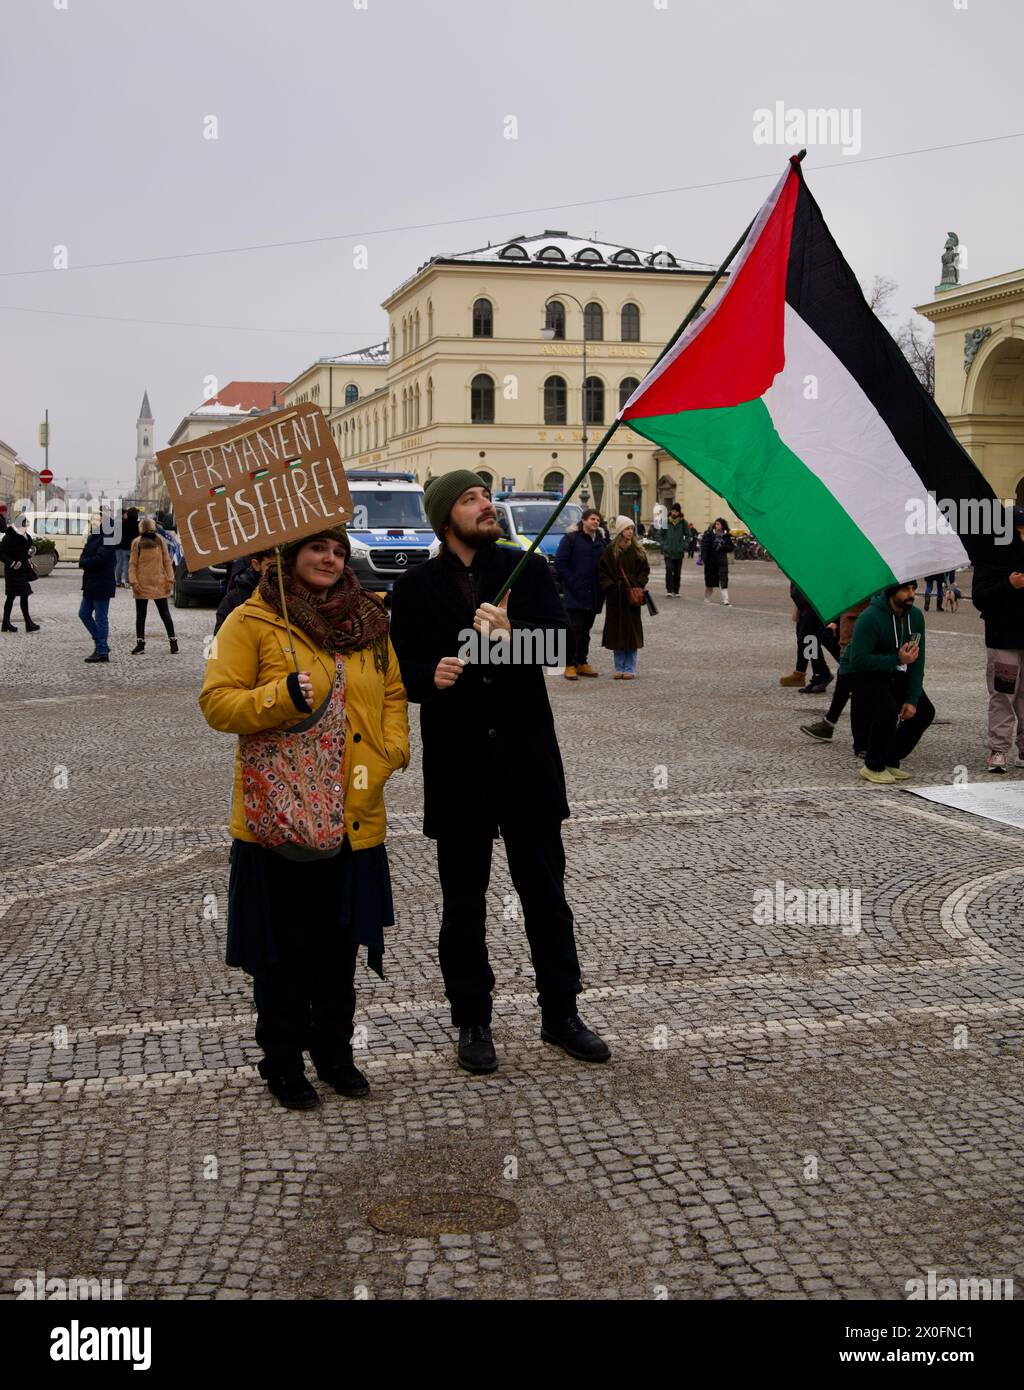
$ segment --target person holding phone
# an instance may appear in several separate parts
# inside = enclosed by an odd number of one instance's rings
[[[923,613],[915,607],[917,581],[907,581],[875,594],[856,622],[852,638],[843,653],[839,672],[849,677],[857,726],[866,731],[866,756],[859,775],[873,785],[891,785],[910,777],[900,764],[911,753],[934,718],[935,709],[924,690],[925,638]]]

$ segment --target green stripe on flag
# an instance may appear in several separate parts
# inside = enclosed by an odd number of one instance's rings
[[[628,427],[663,448],[725,499],[827,621],[871,592],[897,582],[889,565],[820,479],[779,437],[764,401],[760,398],[732,406],[629,419]]]

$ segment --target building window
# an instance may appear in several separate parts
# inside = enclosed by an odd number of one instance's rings
[[[567,423],[567,387],[565,379],[557,374],[547,378],[544,383],[544,424],[549,425],[563,425]]]
[[[592,302],[587,304],[584,310],[584,338],[589,341],[602,341],[604,336],[603,325],[603,309],[598,303]]]
[[[396,329],[392,324],[390,334],[391,347],[390,354],[390,358],[392,362],[395,360],[396,354]]]
[[[591,485],[593,496],[593,505],[599,512],[601,509],[604,488],[604,479],[602,474],[597,470],[593,470],[588,476]]]
[[[600,378],[595,376],[590,376],[584,381],[583,390],[583,415],[584,423],[590,425],[600,425],[604,423],[605,406],[604,401],[604,385]]]
[[[375,410],[373,420],[373,440],[374,448],[379,447],[379,415]]]
[[[432,339],[434,335],[433,312],[432,300],[428,299],[427,308],[427,331],[428,339]]]
[[[358,387],[353,384],[349,384],[345,387],[344,398],[344,402],[346,406],[353,404],[359,399],[359,394]]]
[[[639,515],[641,499],[641,480],[635,472],[627,472],[622,475],[619,485],[619,493],[618,510],[621,515],[636,519]]]
[[[407,354],[409,349],[409,330],[407,317],[403,316],[402,321],[402,350],[403,356]]]
[[[513,260],[524,261],[529,259],[528,253],[524,247],[518,244],[512,243],[503,248],[499,253],[499,258],[505,260]]]
[[[619,410],[623,408],[630,397],[639,385],[639,380],[634,377],[626,377],[620,382],[619,389]]]
[[[553,329],[554,340],[565,340],[565,307],[560,301],[554,300],[547,304],[545,325],[547,329]]]
[[[472,318],[472,335],[476,338],[493,338],[493,306],[487,298],[479,298],[473,303]]]
[[[407,388],[403,388],[402,397],[402,423],[403,433],[409,432],[409,400]]]
[[[556,246],[550,245],[541,250],[538,254],[536,259],[540,261],[549,262],[565,262],[566,258],[562,250]]]
[[[543,490],[560,494],[564,491],[564,475],[559,471],[551,471],[545,477],[543,483]]]
[[[418,348],[420,343],[420,317],[419,310],[417,309],[414,316],[414,346]]]
[[[479,374],[473,377],[471,384],[471,423],[493,423],[495,419],[495,390],[493,378],[486,374]]]
[[[413,398],[414,402],[413,416],[414,420],[414,428],[419,428],[420,424],[420,417],[421,395],[419,383],[415,385]]]
[[[392,422],[391,427],[391,432],[393,437],[397,432],[397,396],[393,395],[391,399]]]
[[[432,377],[428,377],[427,388],[427,424],[433,423],[434,409],[434,391]]]
[[[621,341],[626,342],[640,342],[640,314],[639,307],[634,303],[626,303],[621,310]]]

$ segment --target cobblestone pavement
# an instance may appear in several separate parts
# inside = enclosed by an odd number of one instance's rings
[[[636,683],[613,683],[602,651],[600,681],[549,680],[574,808],[564,834],[586,989],[581,1011],[614,1046],[612,1064],[590,1069],[541,1044],[522,925],[502,920],[510,882],[498,854],[491,889],[499,1073],[477,1080],[458,1071],[434,953],[440,906],[431,846],[419,833],[419,764],[391,782],[389,843],[399,921],[389,940],[387,984],[361,970],[358,1016],[374,1095],[360,1104],[327,1093],[319,1112],[284,1112],[258,1081],[248,978],[222,964],[232,741],[207,729],[196,704],[211,610],[177,611],[183,652],[172,657],[152,618],[148,654],[131,657],[131,603],[115,599],[111,665],[83,667],[89,645],[76,616],[77,573],[62,569],[36,587],[41,633],[2,638],[3,710],[0,1071],[0,1297],[22,1276],[121,1278],[127,1297],[615,1298],[902,1298],[908,1278],[1021,1276],[1022,1036],[1024,1032],[1021,833],[858,781],[845,719],[833,746],[814,745],[797,727],[824,702],[778,686],[794,647],[785,582],[771,564],[736,564],[729,609],[702,604],[699,572],[687,561],[682,600],[660,599]],[[955,615],[929,615],[928,688],[939,717],[909,766],[925,782],[984,778],[985,699],[980,621],[968,605]],[[379,1233],[366,1220],[374,1203],[425,1189],[493,1194],[516,1203],[519,1220],[495,1232],[414,1238]],[[860,893],[859,923],[762,922],[755,895],[780,881],[792,888]]]

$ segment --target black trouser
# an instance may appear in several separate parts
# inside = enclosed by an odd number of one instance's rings
[[[679,594],[680,588],[682,557],[669,557],[664,557],[666,593]]]
[[[350,1060],[355,1004],[354,978],[358,947],[343,938],[339,943],[336,919],[326,926],[314,921],[304,922],[298,912],[286,932],[280,932],[279,960],[262,975],[254,977],[254,999],[258,1014],[255,1038],[265,1055],[259,1066],[261,1076],[296,1076],[304,1070],[302,1053],[308,1049],[315,1063],[323,1065]]]
[[[863,731],[864,742],[860,746],[866,750],[865,766],[876,773],[888,767],[898,767],[902,759],[911,753],[935,716],[935,709],[924,691],[918,698],[914,718],[900,722],[897,715],[906,701],[907,673],[898,672],[894,674],[867,672],[852,675],[853,713],[858,727],[855,732]]]
[[[823,650],[830,652],[838,661],[839,655],[837,640],[830,629],[823,625],[813,612],[801,610],[797,625],[797,647],[798,653],[796,670],[802,673],[808,668],[808,648],[815,654],[810,656],[813,678],[817,682],[827,682],[831,676],[831,671],[823,655]],[[813,638],[813,644],[806,639]]]
[[[5,599],[3,614],[3,624],[6,625],[10,623],[11,616],[16,596],[13,594],[8,594]],[[26,624],[31,622],[29,610],[28,596],[24,594],[20,596],[20,606],[23,617]]]
[[[169,602],[166,597],[153,600],[169,638],[174,638],[175,634],[173,622],[169,609]],[[138,640],[144,640],[148,601],[144,598],[135,598],[136,614],[136,635]]]
[[[559,824],[540,824],[520,832],[502,832],[510,874],[521,904],[538,990],[538,1003],[545,1019],[565,1019],[576,1012],[575,1000],[582,987],[571,912],[564,895],[565,856]],[[437,840],[437,858],[443,901],[439,946],[439,959],[454,1027],[491,1024],[492,994],[495,979],[489,964],[486,941],[486,899],[494,840],[488,835],[455,835]]]
[[[567,610],[568,623],[568,664],[575,666],[588,664],[589,650],[591,631],[596,614],[592,611],[571,608]]]

